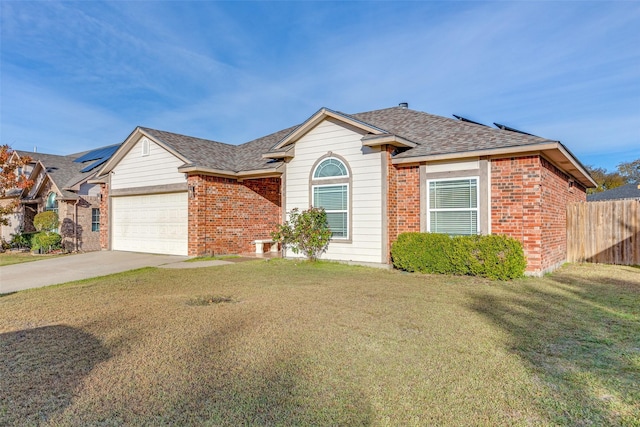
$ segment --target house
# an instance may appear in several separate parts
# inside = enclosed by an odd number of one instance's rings
[[[449,119],[410,109],[406,105],[351,115],[323,108],[298,125],[237,146],[141,127],[136,128],[90,182],[102,185],[100,234],[103,249],[188,255],[244,253],[252,251],[255,240],[270,238],[270,233],[292,208],[324,207],[334,236],[322,258],[380,265],[390,263],[390,247],[400,233],[410,231],[439,232],[453,234],[505,234],[522,241],[528,262],[527,273],[540,275],[566,261],[566,203],[586,200],[586,189],[596,185],[581,163],[559,142],[531,135],[501,125],[496,129],[463,119]]]
[[[70,251],[93,251],[101,249],[99,229],[100,225],[100,185],[87,183],[96,173],[101,165],[115,152],[119,145],[114,145],[90,151],[64,156],[33,152],[14,151],[13,155],[19,157],[29,156],[32,160],[21,172],[29,176],[34,184],[29,190],[10,192],[10,197],[20,198],[20,205],[16,212],[10,219],[10,225],[2,227],[2,237],[9,242],[13,234],[36,231],[33,222],[36,214],[45,211],[57,211],[60,223],[58,231],[62,236],[63,247]]]
[[[587,201],[591,202],[594,201],[601,201],[620,200],[631,199],[640,200],[640,183],[631,183],[622,186],[601,192],[587,195]]]

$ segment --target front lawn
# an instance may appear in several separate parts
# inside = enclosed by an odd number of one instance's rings
[[[0,254],[0,266],[29,262],[61,256],[67,255],[65,254],[37,254],[33,254],[29,252],[18,252],[8,251]]]
[[[328,263],[313,264],[272,259],[190,270],[147,269],[0,297],[0,424],[85,425],[480,425],[640,425],[640,270],[629,267],[572,265],[544,278],[502,283],[464,277],[424,276]]]

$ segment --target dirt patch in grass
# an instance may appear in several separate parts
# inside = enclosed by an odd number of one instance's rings
[[[497,283],[474,278],[417,275],[327,263],[314,264],[275,260],[184,271],[149,269],[0,297],[0,352],[4,360],[0,367],[0,420],[8,424],[71,425],[545,425],[636,425],[640,415],[640,276],[636,268],[572,264],[547,277]],[[211,309],[184,304],[195,296],[228,297],[241,303],[211,303]]]
[[[229,303],[235,303],[239,301],[231,297],[226,296],[212,295],[208,295],[206,296],[200,296],[193,298],[189,299],[186,304],[192,306],[204,306],[220,304]]]

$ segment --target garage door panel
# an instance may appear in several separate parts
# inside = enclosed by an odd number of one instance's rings
[[[112,198],[112,211],[113,225],[112,246],[114,250],[167,254],[188,255],[188,207],[187,192],[178,193],[117,197]]]

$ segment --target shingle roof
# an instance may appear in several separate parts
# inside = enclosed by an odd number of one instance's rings
[[[225,170],[234,170],[235,166],[234,162],[236,146],[215,141],[192,137],[154,129],[141,127],[140,129],[158,140],[174,150],[188,160],[191,164]]]
[[[505,149],[538,145],[555,141],[528,134],[493,128],[468,121],[447,118],[401,107],[394,107],[361,113],[349,114],[324,109],[361,123],[368,127],[399,137],[417,145],[395,155],[397,159],[461,153],[494,149]],[[147,128],[138,128],[163,143],[185,158],[188,166],[199,167],[238,172],[273,168],[276,161],[262,158],[265,153],[277,153],[282,149],[273,149],[296,129],[298,125],[268,135],[237,146],[224,143]]]
[[[120,144],[106,147],[101,147],[97,149],[68,155],[56,155],[34,152],[16,151],[21,157],[28,156],[34,161],[40,161],[46,169],[46,171],[60,191],[64,199],[77,199],[77,194],[67,189],[84,180],[89,178],[98,171],[94,169],[109,158]]]
[[[16,152],[22,157],[27,156],[31,157],[35,161],[40,161],[46,169],[47,173],[62,193],[63,198],[73,199],[77,198],[77,194],[63,189],[74,184],[79,181],[71,182],[81,175],[79,171],[83,168],[83,164],[73,162],[77,156],[63,156],[40,153],[36,153],[21,151]]]
[[[398,154],[396,158],[402,158],[442,154],[458,153],[495,148],[504,148],[538,144],[551,141],[540,137],[487,127],[482,125],[434,115],[401,107],[395,107],[386,109],[348,115],[358,120],[364,121],[417,144],[416,147]]]
[[[191,165],[236,172],[261,169],[269,167],[270,160],[262,158],[262,154],[267,152],[271,146],[288,134],[294,128],[288,128],[237,146],[210,140],[192,137],[154,129],[140,127],[141,130],[174,150],[188,160]]]
[[[272,161],[262,158],[262,154],[266,153],[279,141],[294,130],[298,126],[294,126],[254,140],[239,146],[236,155],[236,161],[237,171],[243,171],[261,169],[267,167]]]
[[[631,183],[633,184],[628,184],[609,190],[604,191],[599,193],[591,194],[587,196],[587,201],[604,201],[611,200],[632,199],[636,199],[640,200],[640,183]]]

